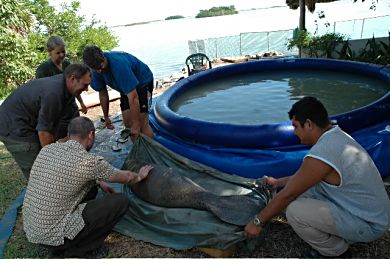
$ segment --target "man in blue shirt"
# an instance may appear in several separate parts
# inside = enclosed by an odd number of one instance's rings
[[[99,92],[99,97],[103,112],[105,123],[108,128],[112,129],[113,126],[109,118],[109,98],[107,89],[107,85],[121,93],[121,108],[124,126],[131,129],[131,138],[133,142],[139,136],[140,132],[152,138],[154,135],[149,125],[149,100],[151,99],[153,88],[153,75],[149,67],[133,55],[123,52],[112,51],[103,53],[99,47],[95,46],[87,46],[84,50],[83,55],[83,59],[86,64],[94,70],[91,85],[93,89]]]

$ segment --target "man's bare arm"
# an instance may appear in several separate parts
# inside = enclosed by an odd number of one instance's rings
[[[267,222],[280,213],[293,201],[300,195],[313,186],[325,178],[333,169],[325,163],[317,159],[309,157],[306,157],[301,166],[295,174],[289,178],[285,187],[279,192],[275,196],[270,202],[257,216],[260,220],[263,223]],[[258,236],[261,232],[262,228],[255,225],[253,221],[250,221],[245,228],[245,236],[252,238]]]
[[[87,108],[84,102],[83,101],[82,97],[80,96],[82,95],[77,95],[76,98],[80,104],[81,108],[81,112],[85,114],[87,113]]]
[[[102,109],[106,127],[110,129],[113,129],[114,127],[112,124],[110,119],[109,118],[109,96],[107,88],[105,88],[99,91],[99,98]]]
[[[43,147],[47,145],[55,142],[55,138],[53,134],[47,131],[38,131],[38,135],[40,142],[41,146]]]
[[[307,190],[319,182],[324,178],[332,171],[332,167],[321,161],[317,159],[309,157],[306,157],[303,162],[301,166],[295,174],[291,176],[286,185],[271,201],[258,215],[265,222],[269,220],[273,217],[277,215],[286,208],[289,203],[290,203]]]
[[[125,184],[134,184],[139,182],[146,178],[151,170],[154,168],[150,165],[146,165],[141,168],[140,169],[138,173],[126,170],[120,170],[115,174],[111,176],[108,180],[109,182],[113,182]]]

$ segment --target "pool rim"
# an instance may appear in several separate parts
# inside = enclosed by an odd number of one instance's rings
[[[316,69],[354,73],[367,76],[373,76],[390,85],[390,67],[353,61],[325,59],[302,59],[289,58],[285,59],[263,60],[228,65],[215,68],[190,76],[179,81],[166,90],[157,100],[152,112],[151,117],[155,129],[166,135],[201,144],[208,144],[214,146],[218,146],[238,148],[274,148],[300,144],[298,139],[294,134],[290,121],[272,124],[244,125],[212,122],[193,119],[179,114],[170,109],[170,104],[184,91],[191,87],[195,87],[201,83],[227,76],[239,75],[243,73],[264,72],[269,71],[305,69]],[[390,91],[377,100],[360,108],[347,112],[331,116],[330,119],[336,121],[339,126],[348,133],[379,123],[387,119],[386,112],[390,115]]]

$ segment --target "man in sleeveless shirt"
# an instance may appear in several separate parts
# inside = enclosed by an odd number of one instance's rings
[[[301,256],[306,257],[341,257],[349,255],[349,244],[356,242],[368,242],[379,238],[389,229],[390,215],[390,202],[386,192],[379,172],[369,154],[350,136],[337,126],[333,126],[329,121],[327,111],[321,102],[313,97],[305,97],[293,105],[289,113],[289,117],[302,144],[311,145],[311,149],[305,157],[298,171],[293,176],[276,179],[268,176],[265,181],[277,188],[283,187],[266,207],[255,216],[253,221],[249,222],[245,228],[246,237],[253,238],[261,233],[263,224],[286,209],[286,217],[296,233],[307,243],[311,246],[310,250],[304,252]]]

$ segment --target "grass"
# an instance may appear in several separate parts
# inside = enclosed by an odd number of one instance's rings
[[[26,186],[26,181],[21,171],[9,152],[6,149],[4,145],[0,141],[0,205],[0,218],[2,218],[5,212],[10,205],[13,201],[19,194],[22,189]]]
[[[3,217],[5,212],[26,185],[26,181],[21,171],[9,152],[6,149],[2,142],[0,142],[0,211],[0,218]],[[13,242],[10,241],[7,246],[4,253],[4,258],[12,258],[21,257],[21,255],[31,257],[36,257],[37,253],[33,251],[37,250],[37,246],[29,243],[26,238],[24,234],[22,234],[15,237]],[[17,229],[14,229],[14,237],[15,235]],[[19,228],[23,225],[18,223]],[[20,228],[19,231],[23,231]]]

